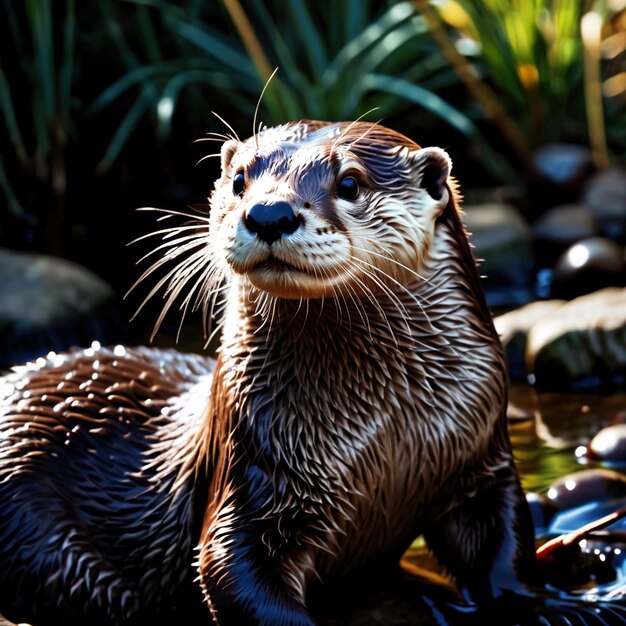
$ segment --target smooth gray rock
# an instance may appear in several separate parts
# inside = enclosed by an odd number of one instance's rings
[[[530,329],[536,322],[557,309],[566,302],[562,300],[549,300],[547,301],[536,301],[519,308],[496,317],[494,323],[506,353],[510,376],[512,380],[526,380],[528,373],[525,362],[527,338]]]
[[[614,424],[601,429],[591,440],[587,448],[587,458],[600,461],[623,466],[626,465],[626,424]]]
[[[626,245],[626,168],[620,167],[612,167],[595,174],[587,181],[581,199],[591,210],[600,224],[602,234],[621,243]]]
[[[536,267],[551,267],[561,255],[572,245],[581,240],[596,236],[600,231],[599,225],[590,208],[582,204],[566,204],[551,208],[538,218],[532,226],[533,246]]]
[[[66,260],[41,254],[21,252],[0,248],[0,369],[47,353],[52,350],[59,351],[75,345],[88,345],[94,340],[110,343],[120,341],[126,337],[126,323],[113,289],[104,281],[88,269]]]
[[[525,359],[528,370],[534,378],[534,383],[538,388],[554,390],[581,389],[623,388],[626,383],[626,288],[606,288],[570,301],[544,316],[531,326],[528,335]]]
[[[593,237],[579,241],[567,249],[557,260],[553,269],[552,276],[551,295],[555,298],[570,299],[608,287],[620,287],[625,286],[626,272],[626,264],[624,258],[624,251],[621,245],[610,239],[603,237]]]

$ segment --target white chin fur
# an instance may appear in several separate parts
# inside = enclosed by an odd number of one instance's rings
[[[273,296],[287,299],[318,298],[336,295],[337,291],[346,280],[342,271],[330,277],[313,276],[296,270],[286,269],[257,268],[249,271],[245,274],[252,285],[258,289]]]

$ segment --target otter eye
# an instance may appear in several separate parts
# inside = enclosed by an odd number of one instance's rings
[[[340,180],[337,185],[337,195],[341,198],[348,200],[354,200],[358,196],[359,190],[359,184],[354,176],[346,176]]]
[[[242,195],[245,189],[245,176],[243,171],[238,171],[233,178],[232,184],[233,194],[238,196]]]

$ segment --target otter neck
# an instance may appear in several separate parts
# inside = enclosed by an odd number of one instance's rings
[[[424,341],[453,346],[457,337],[463,338],[464,327],[451,328],[444,318],[450,318],[475,319],[477,327],[482,325],[481,338],[488,334],[493,335],[494,349],[499,350],[497,337],[480,290],[475,288],[480,279],[466,243],[447,223],[439,223],[430,256],[417,275],[404,285],[388,281],[386,289],[359,296],[355,289],[343,296],[306,300],[289,300],[272,297],[258,290],[244,277],[236,277],[230,295],[223,339],[226,351],[229,345],[245,346],[253,350],[257,347],[280,349],[302,337],[304,333],[318,335],[321,341],[325,334],[335,338],[346,334],[362,341],[382,341],[384,345],[405,349],[412,346],[419,350],[419,344]]]
[[[315,401],[317,397],[315,388],[323,383],[320,379],[342,377],[349,368],[368,369],[372,385],[385,380],[392,366],[396,377],[407,377],[407,386],[418,386],[421,381],[437,378],[439,382],[448,381],[452,395],[465,379],[482,380],[485,371],[501,370],[502,376],[495,381],[494,396],[505,394],[504,368],[501,347],[480,290],[475,287],[479,279],[464,233],[459,233],[460,223],[455,212],[452,226],[446,221],[438,223],[428,259],[420,270],[420,275],[403,287],[389,286],[390,290],[359,299],[352,297],[306,301],[272,299],[256,290],[246,279],[240,277],[233,282],[226,318],[220,362],[228,383],[238,386],[238,397],[245,396],[248,391],[270,385],[276,395],[294,377],[300,377],[301,391]],[[354,381],[354,394],[361,391]]]

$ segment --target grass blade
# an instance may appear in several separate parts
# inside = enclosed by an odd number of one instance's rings
[[[97,172],[102,173],[109,169],[112,164],[116,159],[135,128],[148,108],[150,102],[143,91],[142,93],[131,107],[118,127],[102,159],[97,166]]]
[[[75,30],[75,0],[66,0],[66,15],[63,30],[63,57],[59,79],[60,88],[59,100],[61,108],[61,124],[67,134],[70,122],[70,113],[72,82],[74,62]]]
[[[10,141],[14,146],[21,165],[27,167],[31,164],[24,143],[13,105],[9,85],[1,65],[0,67],[0,111],[2,111],[4,122],[8,132]]]
[[[4,167],[2,156],[0,154],[0,188],[3,192],[7,202],[10,211],[19,218],[25,217],[26,213],[22,206],[21,206],[10,185]]]
[[[292,16],[292,22],[296,30],[300,33],[301,43],[307,53],[313,74],[318,82],[323,70],[328,66],[328,57],[325,45],[319,32],[316,28],[308,8],[302,0],[291,0],[287,5]],[[338,6],[342,6],[340,2]]]

